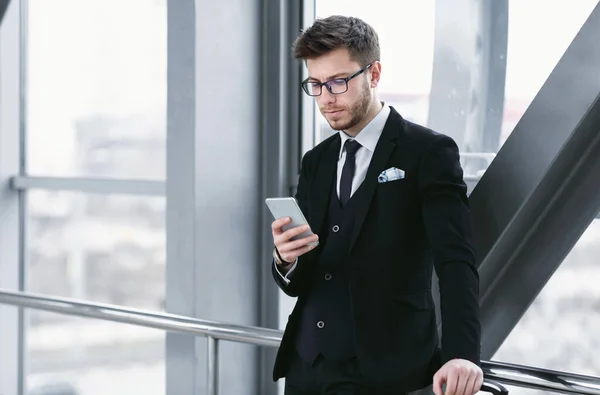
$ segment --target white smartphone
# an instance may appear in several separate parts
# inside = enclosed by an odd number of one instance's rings
[[[283,197],[281,198],[267,198],[265,202],[271,213],[276,220],[283,217],[287,217],[291,218],[291,222],[281,228],[284,231],[302,225],[308,225],[308,222],[302,212],[295,198],[293,197]],[[313,235],[311,229],[293,238],[290,240],[295,240]],[[314,246],[319,245],[318,241],[314,242],[308,244]]]

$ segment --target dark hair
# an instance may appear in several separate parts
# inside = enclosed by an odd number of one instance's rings
[[[368,24],[359,18],[335,15],[322,19],[317,19],[314,24],[302,32],[293,45],[293,55],[296,59],[300,59],[304,60],[318,57],[339,48],[348,48],[351,59],[357,62],[363,67],[375,61],[380,60],[380,49],[378,36],[374,29]]]

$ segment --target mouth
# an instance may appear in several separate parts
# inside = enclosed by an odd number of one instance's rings
[[[332,111],[325,111],[325,115],[326,114],[330,116],[333,116],[341,114],[344,111],[342,110],[334,110]]]

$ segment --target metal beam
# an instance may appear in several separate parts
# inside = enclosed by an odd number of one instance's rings
[[[24,69],[21,54],[21,2],[15,2],[7,9],[8,2],[2,2],[0,6],[0,78],[0,287],[15,291],[24,289],[25,274],[24,262],[25,210],[23,194],[10,188],[10,177],[23,172],[24,154],[24,147],[21,134],[23,121],[22,104],[22,73]],[[24,395],[24,367],[25,349],[24,345],[25,321],[23,309],[14,307],[0,306],[0,394]]]
[[[504,99],[508,22],[508,0],[496,0],[492,2],[481,0],[437,0],[435,10],[434,60],[428,126],[454,138],[462,152],[496,152],[499,143]],[[480,161],[468,161],[470,167]]]
[[[473,84],[472,110],[468,112],[470,116],[467,123],[464,152],[498,152],[502,128],[505,94],[507,59],[509,0],[481,0],[477,2],[480,19],[480,26],[477,43],[478,65]],[[489,163],[480,158],[479,162],[471,162],[471,165],[478,169],[485,169]]]
[[[10,2],[10,0],[0,0],[0,25],[2,22],[7,9]]]
[[[474,226],[474,245],[479,254],[482,336],[482,359],[491,358],[596,215],[600,207],[600,189],[598,185],[600,170],[600,50],[596,40],[600,35],[600,5],[598,5],[575,38],[470,196]]]
[[[168,312],[211,320],[225,321],[256,326],[260,320],[261,270],[268,265],[263,261],[259,262],[262,223],[261,210],[261,163],[259,159],[263,131],[261,127],[261,92],[262,62],[261,41],[263,0],[234,0],[227,3],[232,12],[208,2],[189,0],[167,0],[167,47],[168,53],[167,82],[167,263],[166,304]],[[166,378],[167,394],[188,394],[205,393],[206,367],[216,367],[207,360],[214,350],[204,339],[170,333],[166,337]],[[258,394],[259,381],[258,350],[240,344],[226,343],[218,348],[225,361],[236,361],[219,365],[220,383],[214,383],[223,393]],[[242,61],[220,61],[226,59],[242,59]]]
[[[111,179],[92,178],[58,177],[44,177],[16,176],[11,178],[11,188],[18,191],[32,189],[40,189],[66,191],[97,194],[125,194],[130,195],[161,196],[165,196],[165,182],[161,181],[137,180]]]
[[[262,0],[262,49],[260,98],[261,102],[261,151],[260,156],[261,176],[261,191],[258,210],[261,214],[260,228],[256,230],[261,237],[257,271],[260,276],[259,294],[260,300],[260,326],[271,328],[278,328],[288,320],[281,320],[280,311],[286,311],[286,297],[275,285],[268,262],[272,259],[273,242],[270,227],[273,218],[264,203],[264,198],[278,196],[291,196],[290,186],[296,182],[301,158],[301,140],[309,128],[312,133],[314,125],[314,111],[301,111],[306,100],[302,95],[299,83],[302,79],[303,65],[290,56],[292,43],[303,26],[307,12],[311,14],[307,2],[301,1],[291,2],[284,0]],[[259,387],[257,394],[274,395],[278,393],[278,386],[271,379],[276,350],[271,348],[261,348],[259,352]]]

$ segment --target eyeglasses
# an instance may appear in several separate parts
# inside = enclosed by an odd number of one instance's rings
[[[320,96],[322,93],[322,88],[324,85],[330,93],[335,95],[340,94],[347,92],[348,88],[348,82],[359,75],[366,71],[370,67],[372,66],[372,63],[350,76],[345,78],[338,78],[327,81],[322,83],[315,81],[303,81],[301,85],[306,94],[310,96]]]

